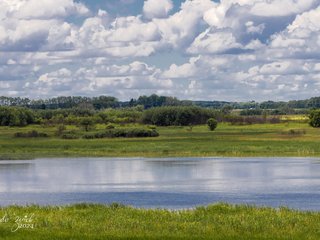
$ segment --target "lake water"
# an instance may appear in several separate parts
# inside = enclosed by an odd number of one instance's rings
[[[164,158],[67,158],[65,159],[44,159],[16,161],[0,161],[0,205],[25,204],[60,205],[83,202],[102,203],[108,203],[117,202],[137,207],[178,209],[186,208],[218,202],[241,203],[276,207],[281,206],[305,210],[320,210],[320,159],[315,158]]]

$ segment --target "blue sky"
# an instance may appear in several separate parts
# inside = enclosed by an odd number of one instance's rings
[[[175,96],[181,99],[243,101],[253,100],[257,101],[303,99],[319,95],[320,79],[320,0],[223,0],[219,1],[203,0],[80,0],[2,0],[0,6],[0,95],[36,98],[45,98],[66,95],[79,95],[86,96],[111,95],[123,100],[154,93],[161,95]]]

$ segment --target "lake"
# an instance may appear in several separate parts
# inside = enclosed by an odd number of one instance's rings
[[[222,202],[261,205],[276,207],[283,206],[303,210],[320,210],[320,158],[258,158],[253,158],[82,158],[44,159],[13,161],[0,161],[0,206],[16,204],[21,205],[29,204],[52,205],[60,205],[83,202],[98,203],[108,203],[117,202],[137,207],[178,209],[187,208],[218,202]]]

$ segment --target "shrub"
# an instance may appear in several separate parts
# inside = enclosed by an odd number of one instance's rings
[[[106,125],[106,129],[114,129],[115,127],[115,126],[109,123],[109,124]]]
[[[78,125],[79,123],[79,118],[75,116],[70,114],[70,115],[67,116],[64,121],[66,124],[74,125]]]
[[[82,138],[87,139],[94,139],[95,137],[95,135],[91,134],[86,134],[82,136]]]
[[[117,138],[121,137],[126,138],[131,138],[138,137],[136,138],[143,137],[158,137],[159,135],[159,133],[155,130],[147,129],[143,129],[133,128],[131,129],[110,129],[105,132],[100,132],[93,134],[86,134],[82,137],[85,139],[89,139],[106,138]]]
[[[76,131],[72,130],[68,130],[70,131],[64,131],[62,135],[61,136],[62,139],[78,139],[79,137],[76,133]]]
[[[309,115],[309,122],[310,126],[317,128],[319,128],[320,126],[320,110],[312,110]]]
[[[217,120],[213,118],[209,118],[211,119],[208,119],[207,124],[209,128],[210,131],[214,131],[216,128],[218,124]]]
[[[48,137],[48,134],[40,132],[35,131],[37,130],[32,130],[32,131],[24,133],[22,132],[18,132],[14,134],[14,137],[21,138],[31,138],[44,137]]]
[[[208,119],[214,117],[218,116],[218,111],[214,110],[208,109],[192,106],[182,106],[176,107],[171,106],[167,107],[162,107],[152,108],[147,110],[143,112],[142,119],[142,123],[146,124],[150,124],[160,126],[186,126],[200,124],[205,124]]]
[[[129,138],[134,137],[155,137],[159,136],[158,132],[156,130],[146,129],[139,129],[135,128],[133,129],[117,129],[109,130],[106,132],[106,136],[109,137],[125,137]]]
[[[285,134],[292,135],[304,135],[306,134],[306,130],[304,129],[290,129],[286,132],[282,132]]]
[[[134,108],[122,108],[120,109],[108,109],[98,113],[98,115],[102,120],[102,122],[106,123],[108,122],[120,124],[132,123],[136,123],[140,120],[142,113],[142,112]]]
[[[78,139],[79,137],[77,135],[68,133],[66,133],[60,136],[62,137],[60,138],[65,139]]]
[[[57,126],[56,134],[57,136],[61,136],[66,129],[66,126],[62,124],[61,124]]]
[[[272,124],[280,123],[280,118],[278,117],[267,118],[259,116],[249,116],[243,117],[245,116],[239,116],[229,115],[225,117],[224,121],[227,122],[231,123],[233,125],[243,125],[258,124],[262,124],[268,122]]]
[[[85,117],[81,118],[81,119],[79,124],[83,127],[86,132],[87,132],[94,127],[94,122],[92,117]]]

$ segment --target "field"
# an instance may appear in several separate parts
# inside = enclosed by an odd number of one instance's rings
[[[310,212],[300,212],[283,208],[278,209],[220,204],[197,208],[192,210],[182,210],[178,211],[137,209],[114,204],[108,206],[98,205],[79,204],[74,206],[56,207],[40,207],[36,206],[22,207],[14,206],[0,209],[0,217],[6,221],[0,222],[0,238],[8,240],[21,239],[50,239],[54,240],[63,239],[187,239],[288,239],[320,239],[320,213]],[[21,226],[14,222],[17,218],[22,218],[21,223],[26,224]]]
[[[13,127],[0,127],[0,159],[30,159],[40,157],[83,157],[87,156],[96,157],[185,157],[228,156],[233,157],[258,156],[295,156],[299,157],[314,156],[320,156],[320,129],[312,128],[305,122],[301,121],[290,121],[285,123],[273,124],[258,124],[239,126],[221,123],[215,131],[210,132],[205,125],[191,127],[156,127],[161,136],[153,138],[116,138],[94,139],[89,140],[85,139],[78,139],[66,140],[55,136],[56,127],[46,127],[38,125],[32,125],[23,128]],[[15,132],[25,132],[35,130],[49,134],[49,138],[13,138]],[[105,129],[105,125],[97,125],[93,133]],[[74,129],[79,134],[84,133],[74,126],[67,126],[67,130]],[[129,125],[129,127],[134,127],[134,125]]]

